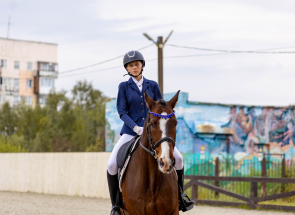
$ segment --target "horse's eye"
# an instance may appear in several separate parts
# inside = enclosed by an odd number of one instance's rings
[[[150,124],[154,129],[154,124],[150,122]]]
[[[175,126],[177,126],[178,122],[175,122]]]

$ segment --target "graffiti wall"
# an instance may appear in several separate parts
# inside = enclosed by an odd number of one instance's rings
[[[180,93],[178,103],[175,110],[178,121],[177,132],[176,146],[184,156],[185,160],[191,163],[214,160],[217,157],[222,160],[230,158],[236,161],[245,162],[249,160],[261,159],[261,152],[273,154],[285,154],[285,158],[290,165],[295,162],[295,149],[294,145],[295,137],[295,109],[292,107],[268,107],[229,105],[210,103],[193,102],[188,100],[188,93]],[[116,99],[113,99],[106,104],[106,118],[107,122],[106,135],[106,151],[111,151],[114,145],[120,136],[120,130],[123,124],[118,115],[116,109]],[[164,95],[164,100],[169,100],[176,94],[174,93]],[[275,155],[270,158],[276,160],[282,159],[281,155]]]

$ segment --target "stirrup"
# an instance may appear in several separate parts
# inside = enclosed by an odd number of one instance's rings
[[[184,212],[191,210],[194,206],[194,201],[189,198],[184,192],[183,194],[182,192],[181,197],[179,200],[179,211],[182,210]],[[186,204],[186,198],[188,201],[192,201],[193,202],[192,205],[191,205],[187,207]]]
[[[183,193],[183,192],[180,186],[178,186],[179,188],[179,195],[180,193],[179,200],[179,212],[181,209],[184,213],[185,212],[192,209],[194,206],[195,201],[190,199],[187,195],[188,194]],[[186,202],[187,201],[193,202],[192,203],[191,205],[187,207]]]
[[[121,214],[121,209],[123,213],[123,215],[125,215],[123,208],[119,206],[113,206],[111,212],[112,215],[112,212],[116,210]]]

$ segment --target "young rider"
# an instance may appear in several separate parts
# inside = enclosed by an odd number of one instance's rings
[[[111,215],[119,215],[120,213],[119,209],[116,205],[116,201],[117,193],[119,189],[119,185],[117,173],[118,169],[117,162],[117,155],[118,151],[122,145],[130,140],[137,135],[142,135],[145,118],[149,110],[146,105],[144,98],[144,90],[156,101],[163,98],[162,97],[158,84],[154,81],[146,79],[142,75],[143,69],[145,66],[145,61],[141,53],[137,51],[131,51],[126,53],[123,59],[123,63],[124,67],[127,71],[130,78],[128,81],[120,83],[117,99],[117,110],[120,117],[124,124],[120,133],[121,137],[116,144],[112,152],[107,165],[107,176],[112,208]],[[194,204],[194,201],[184,199],[182,195],[184,175],[183,157],[175,146],[173,154],[175,158],[175,166],[178,177],[178,183],[181,188],[180,191],[180,208],[184,211],[188,210],[188,208]]]

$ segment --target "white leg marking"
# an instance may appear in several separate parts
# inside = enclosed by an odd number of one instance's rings
[[[166,141],[161,144],[162,153],[161,156],[162,159],[167,159],[168,162],[170,160],[169,153],[170,150],[168,142],[167,143]],[[169,119],[170,118],[164,119],[166,118],[161,118],[160,121],[160,129],[162,132],[162,138],[166,137],[166,124]],[[166,112],[162,112],[161,115],[167,115],[167,113]]]

